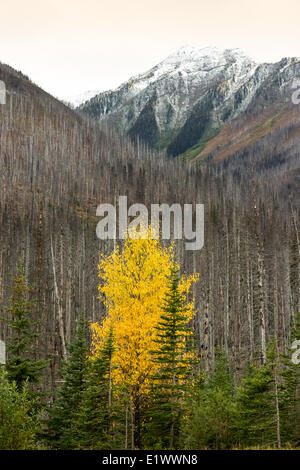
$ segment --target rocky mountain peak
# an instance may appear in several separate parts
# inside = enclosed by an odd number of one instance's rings
[[[261,111],[270,106],[291,101],[290,83],[298,73],[299,61],[293,60],[283,60],[276,64],[258,64],[239,49],[222,49],[215,47],[198,48],[193,46],[184,46],[144,73],[134,76],[114,90],[98,94],[81,106],[80,110],[98,119],[109,121],[121,131],[134,139],[139,138],[152,147],[166,150],[168,155],[174,156],[189,153],[189,158],[198,155],[203,149],[207,142],[218,134],[224,125],[246,112],[249,107],[253,109],[252,113],[260,115]]]

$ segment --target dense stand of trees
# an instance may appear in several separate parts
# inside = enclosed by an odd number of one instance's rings
[[[5,367],[0,376],[0,448],[5,449],[143,449],[200,449],[297,448],[300,444],[300,347],[295,355],[297,360],[292,361],[291,349],[281,353],[276,335],[267,345],[265,363],[260,365],[250,361],[239,379],[236,375],[223,348],[215,351],[214,367],[209,371],[205,371],[203,358],[199,354],[195,335],[193,331],[194,301],[187,297],[195,277],[181,277],[172,250],[165,252],[151,240],[127,240],[125,249],[115,256],[107,255],[100,269],[100,291],[106,292],[107,316],[92,326],[94,340],[88,341],[86,320],[82,314],[77,323],[73,341],[68,347],[68,355],[61,370],[62,380],[53,397],[53,403],[41,396],[34,386],[38,377],[32,377],[32,370],[41,369],[40,361],[29,360],[30,367],[22,368],[22,382],[17,383],[9,367]],[[157,290],[156,318],[153,322],[151,308],[140,314],[140,309],[152,288]],[[14,305],[28,293],[25,278],[15,277],[16,289],[11,301]],[[31,324],[18,332],[18,340],[29,346],[32,342],[35,325]],[[291,341],[300,341],[300,312],[292,328]],[[130,306],[124,303],[122,297],[115,294],[126,286],[130,292],[132,300]],[[152,270],[147,265],[149,251],[161,261]],[[29,318],[28,304],[19,302],[19,317]],[[24,364],[24,350],[15,351],[14,363]],[[158,291],[157,278],[161,275],[165,278],[166,288]],[[130,263],[128,251],[132,254],[134,271],[126,269]],[[132,271],[137,282],[132,284]],[[116,272],[115,277],[110,276],[112,269]],[[168,254],[163,260],[162,253]]]
[[[31,295],[37,299],[31,310],[31,320],[38,323],[31,353],[34,360],[49,359],[49,365],[44,371],[42,388],[54,393],[60,380],[61,361],[68,357],[68,347],[74,334],[76,319],[83,310],[87,318],[95,322],[105,313],[104,304],[98,301],[97,270],[99,251],[106,254],[114,249],[113,241],[101,241],[96,238],[96,206],[102,202],[115,203],[117,195],[128,195],[128,203],[142,202],[149,207],[153,203],[187,203],[196,202],[205,204],[205,245],[201,251],[189,252],[184,250],[184,242],[176,241],[176,252],[183,271],[191,274],[198,272],[201,280],[192,288],[197,313],[193,320],[197,346],[203,361],[203,369],[208,373],[214,369],[216,348],[224,348],[235,377],[240,378],[250,359],[256,367],[268,366],[267,343],[276,336],[279,350],[283,351],[291,346],[291,330],[300,308],[299,282],[300,276],[299,208],[294,194],[277,186],[274,181],[285,178],[285,165],[276,170],[276,178],[268,180],[267,164],[262,172],[251,162],[251,155],[247,156],[246,172],[232,159],[220,164],[185,165],[181,162],[166,160],[163,155],[154,154],[139,143],[135,146],[112,130],[79,116],[20,77],[1,69],[8,91],[7,104],[0,106],[0,299],[1,317],[6,320],[9,314],[5,309],[13,287],[11,277],[15,274],[20,256],[24,257],[24,267],[35,290]],[[7,321],[0,321],[0,338],[8,342],[12,332]],[[260,147],[261,167],[265,161],[264,149]]]

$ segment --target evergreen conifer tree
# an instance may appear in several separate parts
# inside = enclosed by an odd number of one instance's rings
[[[188,416],[187,422],[183,429],[183,439],[185,446],[191,449],[229,449],[236,444],[236,439],[234,426],[236,413],[234,380],[229,368],[228,360],[224,352],[221,351],[216,354],[214,369],[208,377],[202,375],[194,387],[190,410]]]
[[[120,441],[121,435],[120,431],[121,427],[121,417],[118,411],[118,406],[114,402],[113,398],[112,369],[112,356],[115,350],[113,330],[111,326],[108,336],[105,341],[103,349],[97,357],[89,359],[86,371],[84,389],[78,413],[76,417],[77,441],[77,448],[86,449],[115,449],[121,446]]]
[[[248,374],[242,381],[241,385],[238,389],[237,398],[237,432],[240,444],[244,447],[258,446],[265,447],[281,447],[281,424],[280,420],[281,396],[279,380],[279,360],[277,352],[277,340],[275,339],[269,343],[267,351],[267,361],[265,365],[258,367],[251,365]]]
[[[10,306],[5,309],[10,314],[10,318],[6,321],[12,332],[12,335],[7,345],[8,357],[6,368],[9,380],[15,381],[19,389],[26,381],[30,383],[36,383],[41,375],[42,371],[47,365],[47,361],[43,360],[33,360],[33,347],[35,339],[41,335],[35,332],[38,322],[31,321],[31,311],[35,301],[28,299],[32,291],[32,287],[28,285],[24,265],[21,263],[17,270],[17,274],[14,279],[14,286],[12,295],[9,300]]]
[[[158,373],[154,375],[152,389],[150,396],[151,403],[148,413],[149,418],[146,425],[148,445],[164,448],[174,449],[178,444],[180,433],[181,419],[185,410],[186,400],[186,395],[192,375],[192,370],[194,362],[194,353],[192,349],[192,333],[188,323],[184,301],[184,296],[180,293],[179,284],[180,279],[178,268],[174,266],[171,269],[168,288],[164,301],[162,316],[156,327],[158,333],[156,342],[158,346],[157,350],[153,352],[153,361],[159,365]]]
[[[52,407],[49,411],[49,418],[47,422],[47,440],[52,448],[67,450],[75,448],[77,443],[76,418],[77,410],[82,398],[82,394],[85,386],[84,377],[86,365],[87,345],[86,339],[87,331],[85,321],[83,315],[81,315],[77,325],[74,338],[68,349],[69,356],[63,365],[62,370],[63,383],[58,391],[58,395]]]

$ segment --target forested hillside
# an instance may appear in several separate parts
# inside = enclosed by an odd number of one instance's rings
[[[76,113],[38,88],[25,77],[6,66],[0,65],[0,78],[7,86],[7,103],[0,106],[0,307],[1,311],[0,338],[9,343],[12,332],[7,309],[18,265],[24,260],[26,276],[33,288],[30,295],[38,301],[32,306],[32,321],[39,321],[36,330],[42,334],[34,339],[34,359],[48,359],[49,363],[43,374],[42,389],[53,393],[61,379],[61,360],[67,358],[67,347],[74,336],[75,322],[81,315],[94,323],[100,322],[108,307],[99,299],[98,282],[99,254],[109,255],[114,249],[114,242],[96,239],[96,206],[104,202],[114,204],[118,195],[127,195],[129,204],[140,202],[149,207],[154,203],[203,203],[205,207],[205,244],[201,251],[184,251],[184,241],[176,241],[175,257],[180,266],[180,274],[199,274],[199,281],[193,284],[188,296],[195,296],[195,314],[192,321],[196,347],[203,371],[209,373],[214,370],[216,352],[221,348],[228,356],[230,372],[235,381],[239,381],[251,360],[256,367],[267,364],[267,345],[276,335],[281,352],[291,347],[291,328],[300,309],[299,281],[300,275],[299,208],[297,202],[297,176],[299,169],[299,152],[295,143],[288,162],[284,162],[284,144],[270,155],[268,137],[238,156],[234,156],[216,164],[213,158],[205,164],[165,159],[163,155],[148,149],[145,144],[135,144],[109,127]],[[275,142],[283,142],[281,136],[295,132],[295,126],[287,128],[276,127]]]

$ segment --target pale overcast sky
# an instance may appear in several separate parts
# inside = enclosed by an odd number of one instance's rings
[[[285,56],[300,56],[300,4],[298,0],[190,0],[75,0],[0,0],[0,61],[11,65],[29,75],[32,80],[51,93],[61,98],[66,98],[88,90],[104,90],[116,87],[131,76],[147,70],[183,45],[193,45],[198,47],[215,46],[223,48],[238,47],[258,61],[276,61]]]

